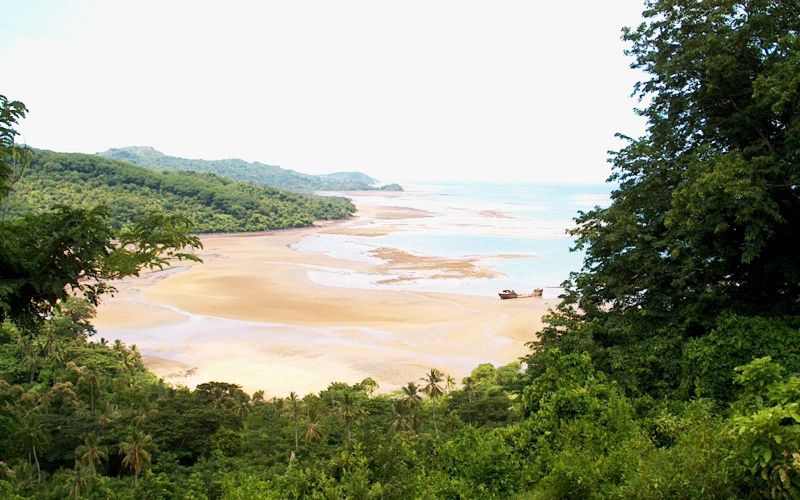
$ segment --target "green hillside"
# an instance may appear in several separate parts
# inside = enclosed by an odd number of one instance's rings
[[[210,160],[188,159],[166,155],[150,147],[126,147],[122,148],[113,148],[97,154],[107,158],[126,161],[139,165],[165,171],[191,171],[217,174],[234,180],[251,182],[294,191],[313,191],[318,190],[327,191],[368,190],[381,189],[377,186],[378,180],[360,172],[342,172],[319,175],[310,175],[258,162],[249,162],[239,159]]]
[[[195,231],[204,232],[258,231],[311,225],[315,219],[334,219],[348,217],[354,213],[355,207],[345,198],[319,196],[289,192],[245,182],[236,182],[216,175],[191,172],[158,172],[128,163],[85,154],[64,153],[36,150],[33,154],[30,166],[15,187],[9,206],[11,213],[17,215],[46,210],[57,205],[85,207],[105,205],[111,210],[113,224],[118,227],[144,217],[148,212],[161,211],[172,214],[183,214],[193,222]]]

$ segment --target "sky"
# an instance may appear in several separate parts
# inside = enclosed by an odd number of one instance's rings
[[[620,28],[641,22],[642,0],[579,0],[551,2],[529,0],[279,1],[180,1],[4,0],[0,22],[0,94],[25,103],[31,112],[20,127],[23,141],[31,146],[59,151],[91,153],[130,145],[149,145],[169,155],[202,159],[240,158],[274,164],[308,173],[359,170],[385,181],[445,180],[537,182],[602,182],[610,172],[606,151],[620,147],[616,132],[637,136],[645,129],[641,118],[634,114],[633,84],[643,77],[629,67],[630,59],[624,55]]]

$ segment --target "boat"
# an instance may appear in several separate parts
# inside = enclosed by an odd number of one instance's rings
[[[533,292],[529,294],[518,294],[515,290],[511,289],[511,290],[507,289],[500,292],[498,294],[502,300],[518,298],[541,297],[543,293],[543,289],[538,288],[533,290]]]

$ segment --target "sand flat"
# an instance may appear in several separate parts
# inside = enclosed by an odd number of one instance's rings
[[[268,233],[203,236],[202,264],[187,264],[178,271],[153,272],[120,282],[117,296],[102,303],[95,323],[102,336],[138,344],[147,364],[171,382],[191,386],[215,379],[241,384],[249,392],[262,389],[269,395],[284,395],[293,390],[302,393],[321,390],[334,380],[355,383],[369,376],[379,381],[381,391],[390,391],[418,378],[433,366],[460,379],[481,362],[506,364],[529,352],[523,344],[532,339],[543,315],[554,303],[540,299],[499,300],[496,296],[477,296],[384,289],[348,288],[315,284],[308,276],[308,268],[321,267],[343,273],[382,273],[380,265],[334,258],[324,254],[293,250],[290,246],[301,238],[327,231],[340,231],[374,221],[374,213],[342,223]],[[451,261],[448,265],[464,277],[486,271]],[[415,265],[436,267],[436,263],[395,256],[401,266]]]

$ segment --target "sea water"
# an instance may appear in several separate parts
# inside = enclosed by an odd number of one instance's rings
[[[371,274],[326,270],[309,270],[308,275],[313,281],[327,285],[363,288],[380,288],[489,295],[506,288],[528,293],[535,288],[545,288],[545,296],[554,297],[561,292],[560,286],[572,272],[580,270],[583,253],[572,251],[574,240],[568,233],[578,212],[609,204],[612,186],[607,184],[526,184],[448,183],[407,184],[407,192],[394,194],[369,193],[353,196],[356,205],[402,207],[425,211],[426,216],[403,219],[381,219],[365,222],[365,226],[374,229],[386,228],[388,235],[364,236],[321,233],[302,238],[292,247],[300,251],[325,253],[334,257],[380,265],[382,261],[371,253],[378,248],[398,249],[414,255],[456,259],[472,259],[498,273],[494,278],[469,278],[449,279],[433,278],[430,271],[405,271],[386,274]],[[385,283],[398,275],[403,276],[403,280]]]

